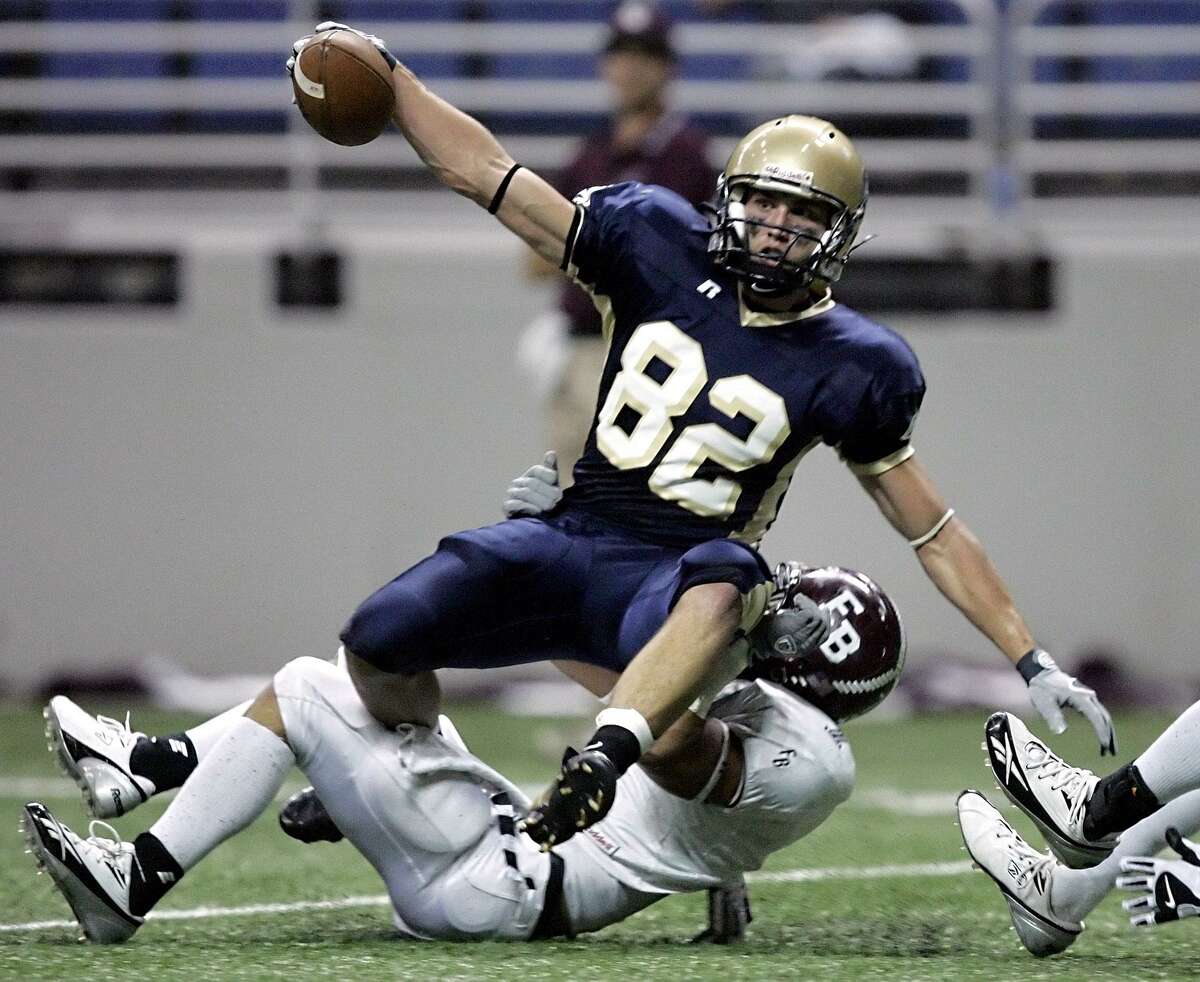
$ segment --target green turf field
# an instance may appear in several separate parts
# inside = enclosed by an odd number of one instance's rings
[[[955,792],[976,785],[998,804],[979,750],[984,713],[847,727],[859,763],[856,795],[811,837],[770,859],[766,874],[813,871],[805,877],[767,877],[751,884],[755,918],[747,943],[735,948],[692,947],[683,942],[703,926],[704,902],[700,896],[670,898],[616,927],[570,943],[452,945],[396,941],[376,878],[348,844],[301,847],[278,832],[273,812],[215,853],[164,900],[159,912],[125,947],[82,946],[69,926],[21,927],[32,922],[62,922],[70,913],[47,877],[37,877],[16,825],[22,800],[39,797],[79,832],[87,825],[73,786],[60,779],[44,746],[38,709],[11,706],[1,710],[0,805],[9,817],[0,840],[5,874],[0,883],[0,978],[101,980],[342,979],[664,979],[1185,979],[1200,973],[1200,921],[1137,934],[1128,927],[1116,896],[1109,897],[1088,920],[1088,930],[1067,954],[1038,962],[1019,948],[998,892],[981,872],[966,870],[950,808]],[[587,728],[586,722],[518,719],[466,705],[451,712],[473,750],[523,784],[547,781],[563,744]],[[1122,763],[1159,733],[1167,717],[1146,715],[1118,719]],[[1070,761],[1100,767],[1089,729],[1079,719],[1055,745]],[[194,720],[134,709],[133,726],[150,732],[173,732]],[[113,824],[129,839],[151,822],[162,807],[155,802]],[[298,905],[286,911],[230,910],[265,905]],[[123,716],[123,705],[88,705],[92,709]],[[1033,829],[1006,809],[1023,833]],[[300,904],[337,901],[325,909]],[[284,791],[300,786],[298,773]]]

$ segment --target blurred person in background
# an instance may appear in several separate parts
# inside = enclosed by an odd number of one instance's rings
[[[614,112],[608,124],[582,141],[574,156],[551,183],[568,198],[584,188],[633,181],[667,187],[697,205],[711,197],[717,174],[708,161],[708,136],[670,106],[670,87],[676,75],[677,55],[672,42],[670,21],[650,2],[623,2],[610,20],[609,36],[600,59],[600,71],[608,88]],[[563,281],[554,307],[536,318],[523,333],[516,358],[547,408],[547,442],[557,453],[561,473],[569,485],[572,467],[582,452],[596,409],[597,383],[603,366],[605,347],[601,334],[601,318],[590,297],[575,284]],[[536,280],[556,275],[555,267],[530,251],[527,269]]]

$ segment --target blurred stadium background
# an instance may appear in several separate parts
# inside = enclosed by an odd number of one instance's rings
[[[433,187],[398,134],[352,151],[321,142],[293,109],[281,64],[293,40],[327,17],[375,30],[436,89],[488,123],[525,164],[553,170],[608,108],[594,65],[613,4],[589,0],[0,0],[0,731],[0,795],[14,817],[19,799],[41,797],[81,829],[78,797],[43,753],[35,699],[68,688],[90,709],[123,715],[152,733],[178,729],[246,695],[272,670],[296,654],[332,655],[341,622],[366,593],[433,548],[440,533],[496,520],[504,486],[543,451],[541,407],[513,355],[522,327],[549,304],[552,290],[520,276],[522,248],[476,207]],[[1200,593],[1196,368],[1200,352],[1200,0],[669,0],[682,65],[675,103],[714,133],[714,165],[751,124],[792,110],[830,117],[857,139],[873,177],[865,230],[880,237],[857,255],[839,295],[902,330],[920,355],[931,385],[915,442],[952,503],[985,541],[1040,640],[1116,708],[1125,760],[1200,692],[1193,640]],[[436,944],[397,952],[375,877],[350,851],[296,850],[266,817],[195,874],[142,942],[169,942],[169,960],[139,944],[104,952],[72,946],[62,898],[33,882],[16,833],[2,838],[0,977],[314,977],[602,978],[635,967],[641,978],[1048,978],[1047,967],[1020,954],[993,886],[964,863],[950,816],[956,789],[980,781],[978,741],[985,708],[1025,708],[1022,682],[946,605],[831,452],[806,460],[765,553],[857,567],[878,578],[906,615],[911,664],[899,692],[849,731],[859,763],[858,790],[836,818],[756,873],[750,950],[703,950],[676,944],[704,923],[703,897],[674,898],[597,937],[527,951]],[[588,708],[544,670],[451,677],[456,716],[475,749],[524,784],[543,781]],[[1051,968],[1055,978],[1185,978],[1195,973],[1194,930],[1135,937],[1114,898],[1088,919],[1088,936]],[[1098,766],[1091,731],[1079,720],[1057,744],[1070,759]],[[117,823],[129,838],[162,809],[158,802]]]
[[[519,332],[550,296],[518,275],[522,247],[474,206],[432,186],[397,133],[353,151],[320,141],[291,106],[282,64],[293,39],[330,17],[378,32],[432,87],[491,125],[518,160],[552,170],[607,109],[594,65],[612,3],[520,0],[2,0],[0,33],[0,687],[18,699],[55,687],[136,685],[177,708],[214,709],[296,654],[332,655],[339,626],[361,597],[432,548],[440,533],[496,520],[503,487],[542,452],[540,408],[512,356]],[[1041,642],[1114,701],[1180,705],[1200,694],[1194,647],[1200,593],[1196,367],[1200,362],[1200,3],[1196,0],[927,0],[672,3],[682,70],[675,102],[714,134],[714,164],[758,120],[792,111],[828,116],[857,139],[873,177],[866,229],[880,238],[858,254],[839,295],[899,328],[921,356],[931,387],[915,442],[953,504],[985,540]],[[768,557],[840,563],[872,573],[898,601],[910,632],[909,706],[1021,702],[1021,682],[943,602],[831,452],[809,457],[765,546]],[[534,699],[533,689],[507,689],[512,704]]]

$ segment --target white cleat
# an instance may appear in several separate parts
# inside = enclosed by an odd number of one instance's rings
[[[56,756],[66,774],[80,787],[86,807],[95,818],[104,819],[123,815],[147,800],[156,790],[154,784],[146,778],[133,775],[130,770],[130,756],[135,744],[145,735],[130,730],[128,715],[124,724],[107,717],[89,715],[66,696],[55,696],[43,710],[49,747]]]
[[[985,728],[985,748],[990,768],[1005,795],[1038,826],[1051,850],[1065,864],[1074,868],[1092,867],[1104,860],[1116,846],[1117,836],[1092,841],[1082,832],[1087,805],[1099,778],[1092,771],[1068,765],[1027,729],[1021,720],[1011,714],[1000,712],[990,716]]]
[[[979,792],[969,789],[960,795],[957,802],[960,831],[971,858],[999,887],[1008,905],[1013,926],[1022,944],[1031,954],[1040,957],[1059,953],[1067,949],[1084,929],[1084,923],[1069,921],[1053,913],[1050,901],[1050,890],[1055,858],[1032,849]]]
[[[130,876],[135,859],[133,844],[93,836],[83,839],[60,822],[40,803],[32,802],[24,807],[23,829],[40,871],[48,872],[73,911],[86,939],[95,944],[116,944],[128,940],[144,922],[144,918],[131,914],[129,908]],[[106,824],[93,821],[92,827]]]

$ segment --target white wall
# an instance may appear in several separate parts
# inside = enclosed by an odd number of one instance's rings
[[[350,303],[340,314],[285,317],[270,300],[269,253],[260,242],[216,239],[188,254],[185,306],[176,314],[2,312],[0,326],[0,679],[22,685],[63,664],[97,666],[148,651],[169,656],[196,672],[267,671],[296,654],[330,654],[343,619],[370,590],[433,548],[440,533],[495,520],[502,489],[543,449],[533,400],[511,362],[516,335],[545,299],[514,276],[518,249],[498,234],[467,222],[466,230],[351,243]],[[1192,502],[1200,477],[1194,422],[1200,415],[1194,376],[1200,358],[1198,250],[1124,257],[1073,247],[1061,257],[1060,309],[1051,317],[897,321],[921,357],[931,386],[915,443],[949,498],[989,547],[1040,640],[1065,656],[1084,642],[1113,641],[1132,652],[1141,671],[1177,674],[1191,669],[1200,538]],[[875,574],[903,606],[914,655],[943,648],[989,658],[988,646],[934,593],[911,555],[828,451],[818,450],[803,465],[766,550],[770,558],[795,557],[853,565]]]

